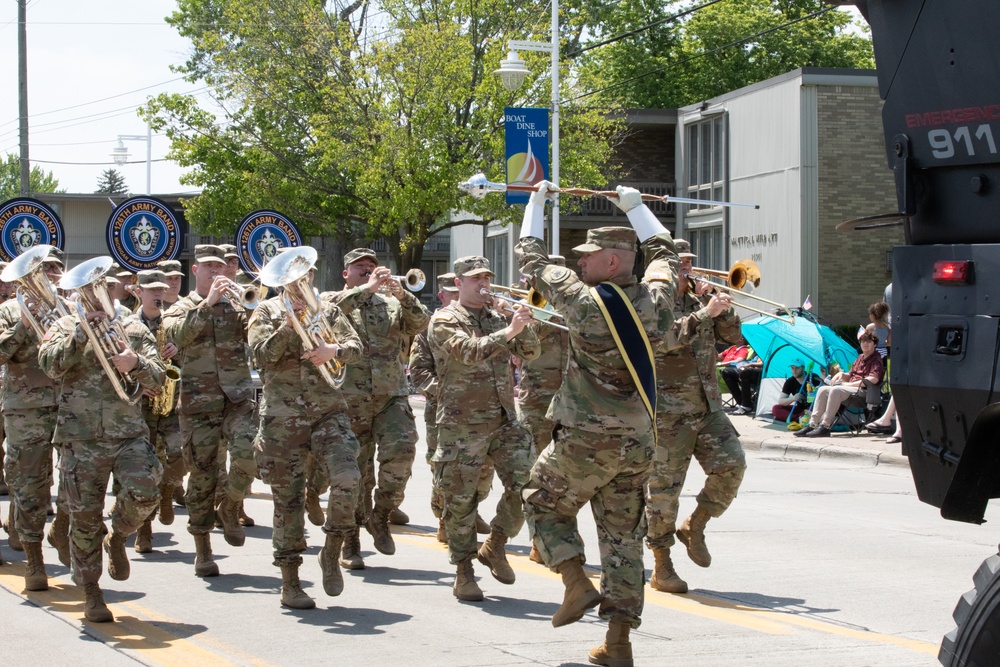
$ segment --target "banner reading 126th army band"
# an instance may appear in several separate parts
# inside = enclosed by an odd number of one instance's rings
[[[127,199],[115,208],[107,223],[106,234],[108,247],[115,259],[124,267],[134,272],[155,268],[158,261],[175,259],[184,246],[184,233],[178,217],[169,205],[158,199],[146,195]]]
[[[259,210],[247,215],[238,227],[234,243],[238,248],[240,267],[249,275],[256,276],[260,269],[283,248],[303,245],[303,237],[293,222],[281,213],[271,210]]]
[[[64,249],[64,228],[55,211],[41,201],[25,197],[19,197],[5,201],[0,206],[0,257],[4,261],[10,261],[35,245],[52,245]]]

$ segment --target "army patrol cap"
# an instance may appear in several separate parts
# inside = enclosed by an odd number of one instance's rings
[[[574,252],[583,253],[596,252],[603,249],[613,249],[637,252],[637,235],[630,227],[605,227],[587,230],[586,243],[573,248]]]
[[[689,242],[683,239],[677,238],[674,242],[676,252],[679,258],[695,258],[698,256],[691,252],[691,246]]]
[[[454,272],[457,277],[465,277],[487,273],[492,276],[496,274],[490,269],[489,260],[482,256],[466,256],[456,260],[454,264]]]
[[[224,258],[228,259],[230,258],[234,258],[238,259],[239,257],[236,246],[231,244],[220,244],[219,247],[223,249],[224,253]]]
[[[368,248],[357,248],[347,253],[344,257],[344,263],[345,267],[353,263],[366,258],[372,260],[376,265],[380,264],[374,251]]]
[[[169,289],[169,285],[165,282],[166,278],[165,274],[161,271],[157,270],[144,270],[137,273],[137,284],[139,288],[157,289],[155,288]]]
[[[454,285],[455,273],[449,272],[448,273],[438,274],[437,281],[438,290],[450,292],[459,292],[458,288]]]
[[[46,257],[43,261],[43,264],[52,263],[65,267],[65,252],[55,246],[50,246]]]
[[[216,245],[200,244],[195,246],[195,262],[202,263],[214,262],[226,264],[225,253],[222,247]]]
[[[164,276],[185,276],[181,269],[182,266],[180,261],[176,260],[163,260],[157,263],[157,267],[163,272]]]

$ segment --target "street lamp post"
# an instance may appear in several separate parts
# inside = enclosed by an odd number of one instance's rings
[[[500,76],[504,88],[512,92],[518,89],[529,72],[524,66],[524,62],[518,58],[517,50],[525,50],[547,52],[551,55],[551,82],[552,154],[551,181],[558,186],[559,180],[559,51],[558,0],[551,0],[551,39],[550,43],[512,40],[507,43],[510,49],[507,60],[502,60],[500,69],[494,72]],[[559,254],[559,237],[560,231],[558,194],[552,194],[552,254]]]
[[[124,145],[124,140],[137,141],[145,141],[147,145],[146,168],[146,194],[151,196],[151,127],[147,125],[147,135],[118,135],[118,143],[111,154],[115,163],[119,166],[123,166],[127,163],[129,156],[128,148]]]

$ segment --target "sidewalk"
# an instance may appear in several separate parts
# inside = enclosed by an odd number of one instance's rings
[[[901,454],[901,443],[886,444],[887,435],[838,433],[823,438],[795,437],[792,431],[788,431],[784,423],[773,424],[766,421],[754,419],[748,415],[730,415],[730,419],[740,435],[740,439],[745,450],[772,452],[777,455],[801,458],[824,458],[853,459],[873,465],[909,466],[907,458]]]

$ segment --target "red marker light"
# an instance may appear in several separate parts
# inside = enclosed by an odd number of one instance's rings
[[[945,284],[970,284],[972,276],[972,261],[961,261],[949,260],[935,262],[934,266],[933,281]]]

